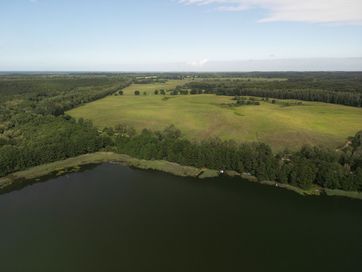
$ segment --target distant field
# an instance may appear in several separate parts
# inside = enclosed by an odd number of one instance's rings
[[[294,149],[304,144],[325,145],[333,148],[343,144],[348,136],[354,135],[358,131],[362,129],[362,109],[338,105],[310,102],[303,102],[303,105],[285,106],[263,102],[258,106],[227,107],[225,104],[234,102],[231,97],[207,95],[168,96],[166,101],[163,96],[111,96],[82,106],[67,113],[76,118],[82,117],[93,121],[96,126],[101,127],[107,126],[112,127],[119,123],[129,124],[140,131],[144,128],[150,128],[156,130],[162,129],[171,124],[181,129],[185,136],[194,140],[199,140],[217,136],[223,139],[232,139],[238,141],[260,141],[268,143],[276,150],[286,147]]]
[[[187,83],[192,81],[192,79],[185,79],[183,80],[170,80],[165,83],[142,84],[133,84],[123,90],[124,95],[131,95],[133,96],[135,91],[139,90],[142,96],[145,91],[148,95],[153,95],[155,90],[159,90],[161,89],[168,90],[173,89],[177,86],[186,84]]]
[[[194,80],[200,81],[204,81],[211,80],[211,81],[218,80],[227,80],[240,81],[244,81],[263,82],[267,82],[282,81],[286,81],[289,79],[285,78],[276,78],[258,77],[217,77],[213,78],[209,78],[201,79],[198,78]]]
[[[203,81],[227,80],[238,81],[259,81],[263,82],[284,81],[288,79],[280,78],[275,78],[253,77],[229,77],[227,78],[222,77],[218,78],[197,78],[194,80],[190,78],[185,79],[181,80],[169,80],[165,83],[140,84],[133,84],[123,90],[124,95],[127,96],[132,95],[133,97],[135,91],[140,91],[140,94],[143,95],[145,91],[147,95],[154,95],[154,91],[157,90],[164,89],[165,91],[173,89],[178,86],[181,86],[187,83],[194,81],[198,82]]]

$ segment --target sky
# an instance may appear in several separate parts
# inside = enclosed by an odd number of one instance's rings
[[[151,0],[0,0],[0,71],[244,71],[323,70],[362,70],[362,0]]]

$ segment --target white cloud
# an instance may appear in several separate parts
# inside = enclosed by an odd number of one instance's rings
[[[217,9],[223,11],[241,11],[249,9],[261,8],[267,11],[266,17],[260,19],[259,22],[287,21],[292,22],[332,23],[362,24],[362,0],[179,0],[179,3],[190,5],[216,5]]]
[[[195,61],[194,61],[188,64],[194,67],[201,67],[205,66],[208,62],[208,58],[207,60],[206,58],[201,60]]]

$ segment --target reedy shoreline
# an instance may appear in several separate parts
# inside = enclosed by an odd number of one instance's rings
[[[210,178],[218,177],[221,173],[217,170],[185,166],[172,162],[160,160],[143,160],[134,158],[127,155],[110,152],[95,152],[97,153],[86,154],[75,157],[30,168],[29,169],[13,173],[7,176],[0,178],[0,192],[9,191],[13,188],[33,183],[42,178],[51,175],[59,176],[67,173],[79,171],[82,166],[106,163],[115,163],[146,170],[150,170],[159,171],[178,176],[185,177],[192,177],[200,180]],[[232,177],[239,177],[244,180],[290,190],[302,195],[320,195],[339,196],[357,199],[362,199],[362,192],[352,192],[340,190],[325,189],[320,187],[315,186],[307,190],[287,184],[283,184],[272,181],[259,181],[254,177],[247,174],[243,174],[233,171],[225,171],[224,175]]]

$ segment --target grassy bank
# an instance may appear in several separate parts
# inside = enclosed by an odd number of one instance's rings
[[[182,177],[192,177],[200,179],[211,178],[219,176],[219,171],[210,169],[204,169],[188,166],[184,166],[179,164],[166,161],[150,161],[133,158],[127,155],[108,152],[95,152],[97,153],[87,154],[72,158],[38,166],[22,171],[16,172],[5,177],[0,178],[0,191],[6,190],[14,186],[18,186],[25,185],[43,177],[51,175],[62,175],[66,173],[73,172],[80,170],[82,166],[109,162],[114,163],[118,163],[137,168],[147,170],[152,170],[159,171]],[[233,177],[241,177],[242,179],[267,185],[290,190],[302,195],[319,195],[323,194],[331,196],[340,196],[358,199],[362,199],[362,192],[352,192],[337,190],[326,189],[314,187],[308,190],[304,190],[300,188],[291,185],[278,183],[271,181],[257,181],[255,177],[245,174],[240,174],[234,171],[226,171],[225,175]]]
[[[133,158],[127,155],[113,153],[111,152],[97,152],[95,153],[82,155],[77,157],[71,158],[64,160],[38,166],[22,171],[16,172],[5,177],[0,178],[0,190],[4,189],[10,186],[17,185],[46,176],[51,175],[61,175],[65,173],[77,171],[79,170],[81,166],[110,162],[123,164],[141,169],[161,171],[167,173],[179,176],[198,177],[202,178],[207,177],[213,177],[218,176],[219,172],[215,170],[203,169],[187,166],[183,166],[176,163],[165,161],[149,161]]]

